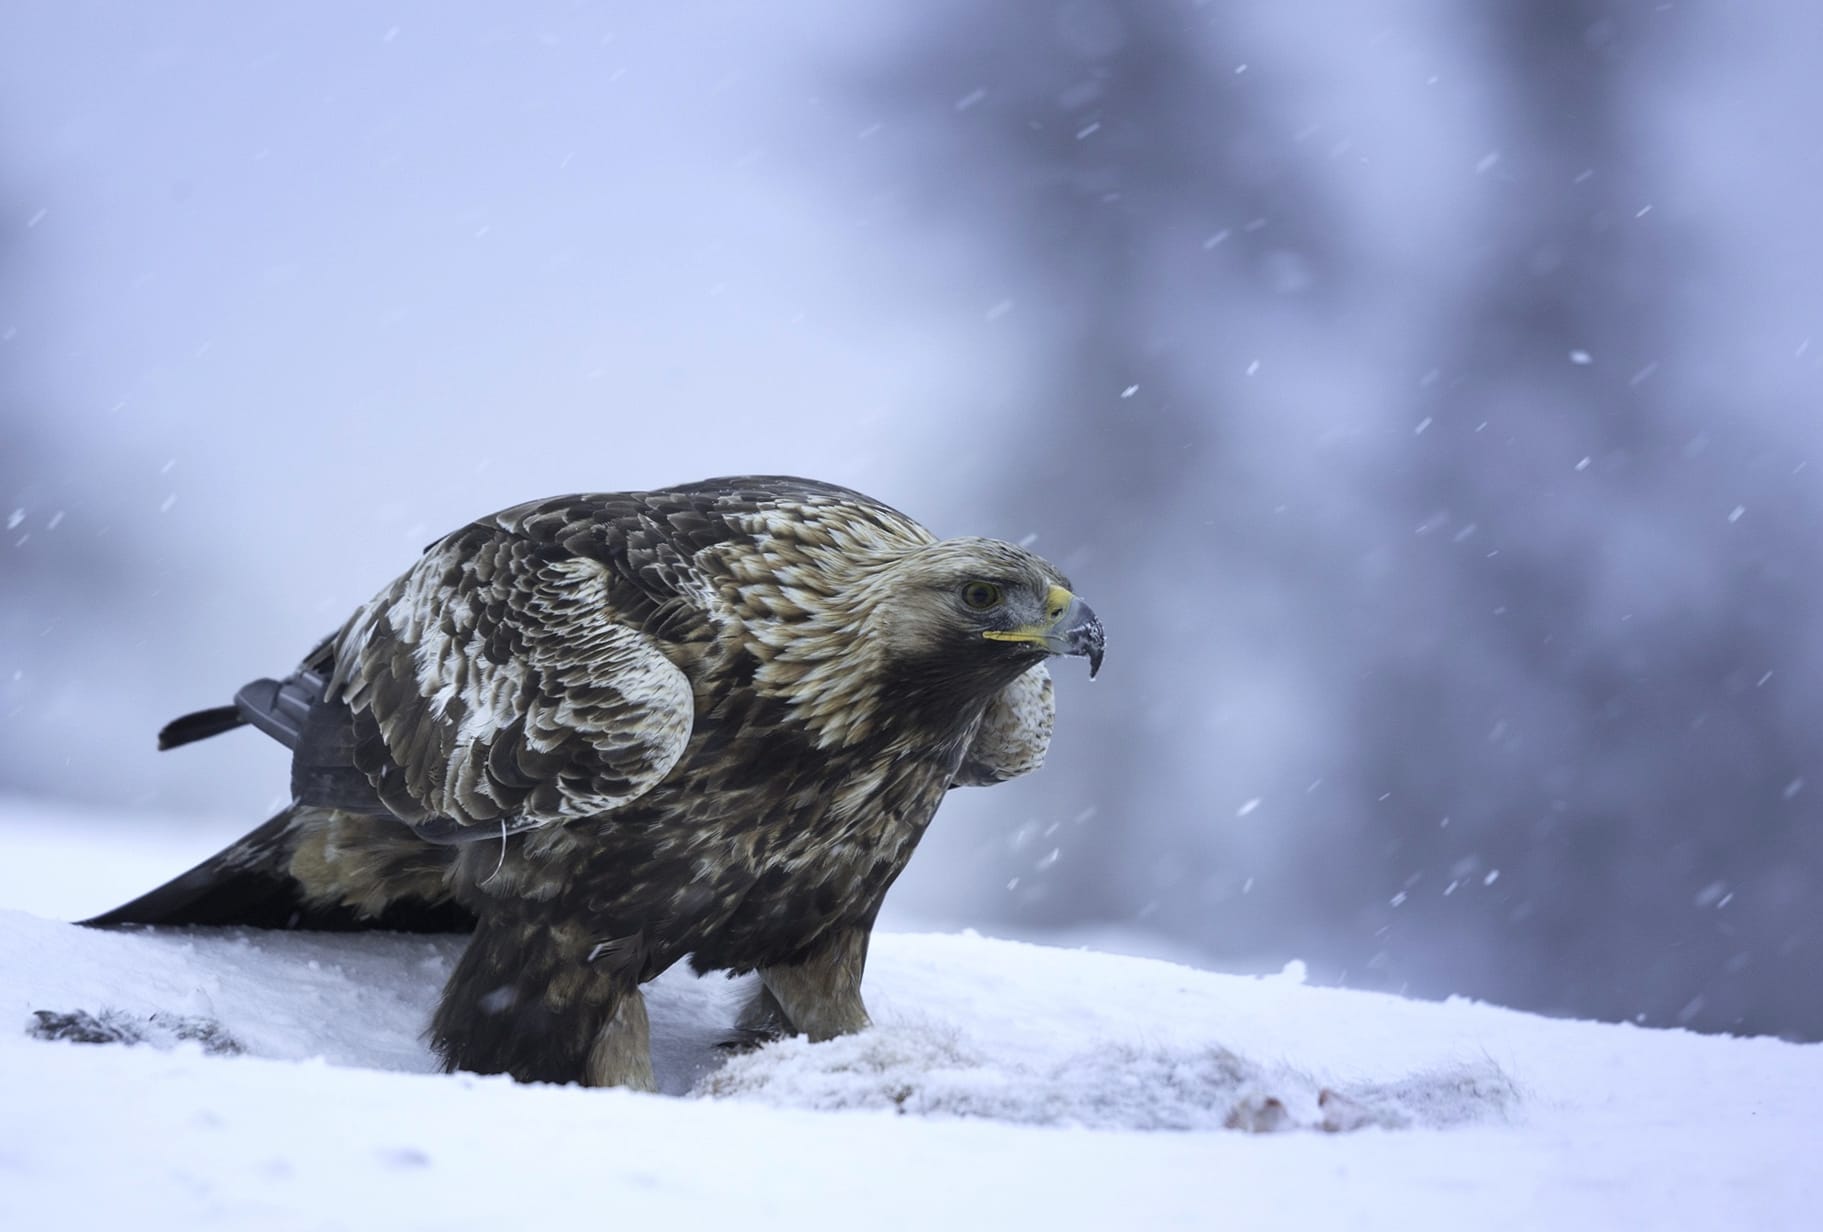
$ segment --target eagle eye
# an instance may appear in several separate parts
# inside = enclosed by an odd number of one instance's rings
[[[960,594],[966,606],[975,610],[986,610],[998,605],[1002,599],[1002,592],[1000,587],[990,582],[976,580],[965,583]]]

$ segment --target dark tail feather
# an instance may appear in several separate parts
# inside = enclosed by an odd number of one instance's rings
[[[261,928],[342,931],[382,930],[425,933],[467,932],[473,930],[474,916],[455,904],[402,900],[389,905],[379,916],[363,917],[344,905],[309,902],[288,870],[299,808],[294,804],[228,847],[163,885],[115,909],[78,923],[93,927],[128,925],[235,925]]]
[[[179,717],[162,728],[158,735],[158,748],[162,751],[214,736],[244,725],[247,721],[236,706],[229,705],[196,712]]]
[[[266,923],[282,906],[283,891],[292,881],[286,874],[294,809],[287,808],[233,844],[163,885],[115,909],[80,923],[92,926],[131,924],[261,924],[283,928],[284,920]]]

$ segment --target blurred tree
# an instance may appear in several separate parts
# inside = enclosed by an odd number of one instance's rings
[[[1718,396],[1691,355],[1679,301],[1702,294],[1700,230],[1649,215],[1665,152],[1640,137],[1633,110],[1680,44],[1680,17],[1600,0],[1514,1],[1458,17],[1465,65],[1497,82],[1470,241],[1434,264],[1455,276],[1400,342],[1436,366],[1415,397],[1364,390],[1337,422],[1402,441],[1355,499],[1325,504],[1324,484],[1351,481],[1315,462],[1288,498],[1303,508],[1268,522],[1272,404],[1243,377],[1271,334],[1255,322],[1376,310],[1373,266],[1347,247],[1377,236],[1336,226],[1346,191],[1275,111],[1288,87],[1247,73],[1241,15],[1215,6],[1034,2],[928,9],[866,93],[917,135],[904,157],[921,213],[958,229],[1007,287],[1029,353],[1021,411],[987,455],[1018,481],[969,487],[1002,525],[1043,527],[1042,549],[1092,582],[1113,642],[1091,721],[1070,716],[1087,756],[1054,761],[1044,776],[1047,819],[1011,819],[963,875],[1022,927],[1142,919],[1212,955],[1303,953],[1328,977],[1584,1014],[1823,1037],[1823,989],[1798,976],[1818,965],[1818,828],[1802,781],[1817,708],[1801,688],[1818,624],[1801,566],[1820,514],[1781,454],[1782,405],[1711,423]],[[1273,884],[1254,888],[1226,791],[1243,779],[1209,768],[1259,751],[1267,706],[1226,695],[1247,653],[1300,640],[1305,694],[1285,700],[1293,738],[1261,758],[1267,793],[1299,798],[1271,837]],[[1297,612],[1276,625],[1269,596],[1290,591]],[[1735,512],[1745,476],[1757,495],[1752,516]],[[1332,743],[1344,762],[1302,766]]]
[[[1408,889],[1398,907],[1362,904],[1378,936],[1350,947],[1351,965],[1434,994],[1462,992],[1553,1010],[1706,1028],[1823,1037],[1823,932],[1816,910],[1823,841],[1801,783],[1823,712],[1800,672],[1823,614],[1801,575],[1820,521],[1816,499],[1791,477],[1780,440],[1782,406],[1715,421],[1717,402],[1687,346],[1680,301],[1702,292],[1703,235],[1651,214],[1663,174],[1632,120],[1644,78],[1665,72],[1684,31],[1677,15],[1603,0],[1514,0],[1484,13],[1474,32],[1505,90],[1499,164],[1480,201],[1478,254],[1434,324],[1447,349],[1420,411],[1435,421],[1406,476],[1403,519],[1419,529],[1394,567],[1404,581],[1378,604],[1380,661],[1356,696],[1360,795],[1390,793],[1364,836],[1326,870],[1337,895],[1363,883],[1361,860],[1379,869],[1379,884]],[[1752,518],[1737,509],[1751,475]]]
[[[1023,926],[1131,921],[1137,911],[1206,942],[1221,928],[1197,890],[1197,875],[1222,862],[1196,763],[1183,761],[1185,734],[1198,732],[1221,700],[1215,688],[1196,698],[1185,681],[1219,675],[1212,660],[1236,645],[1237,607],[1222,600],[1279,568],[1240,527],[1254,515],[1246,461],[1227,452],[1222,407],[1241,403],[1254,345],[1243,322],[1283,295],[1321,302],[1337,261],[1318,188],[1286,123],[1262,109],[1271,92],[1249,88],[1229,11],[1186,3],[1120,5],[1097,0],[1028,0],[1016,4],[927,6],[889,64],[867,76],[864,95],[915,136],[904,157],[920,219],[936,218],[960,230],[1011,296],[988,316],[1009,310],[1028,362],[1007,425],[981,453],[1001,480],[963,487],[953,519],[961,524],[1043,527],[1037,546],[1076,574],[1110,627],[1113,651],[1092,706],[1073,711],[1059,744],[1093,755],[1053,758],[1045,774],[1050,823],[1003,822],[1013,832],[967,872]]]

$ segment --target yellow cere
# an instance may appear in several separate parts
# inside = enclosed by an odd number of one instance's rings
[[[1011,630],[989,630],[982,633],[983,638],[1003,641],[1044,643],[1055,624],[1064,614],[1075,597],[1071,592],[1060,586],[1052,586],[1047,594],[1046,607],[1047,624],[1030,625]]]

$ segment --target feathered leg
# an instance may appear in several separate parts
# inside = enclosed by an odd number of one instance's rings
[[[637,957],[590,943],[584,932],[565,923],[482,917],[474,938],[449,979],[432,1023],[431,1039],[447,1070],[508,1074],[520,1081],[562,1083],[581,1079],[587,1085],[615,1085],[654,1091],[645,1005],[636,979]]]
[[[656,1093],[657,1086],[651,1062],[648,1017],[643,995],[636,984],[619,991],[613,1003],[613,1009],[597,1032],[589,1051],[584,1076],[584,1086],[616,1086]]]
[[[860,991],[870,933],[866,928],[853,928],[838,932],[798,964],[761,968],[762,989],[742,1014],[741,1029],[762,1032],[773,1016],[782,1017],[786,1030],[806,1035],[815,1042],[862,1030],[871,1025]]]

